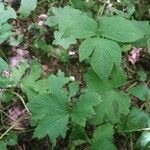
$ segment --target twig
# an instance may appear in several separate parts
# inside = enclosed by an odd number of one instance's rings
[[[11,126],[0,136],[0,140],[12,129],[17,125],[18,121],[16,122]]]
[[[0,110],[0,112],[4,114],[6,116],[11,119],[11,117],[6,113],[2,110]]]
[[[69,0],[70,3],[73,8],[74,6],[74,5],[71,0]]]
[[[18,97],[21,101],[28,113],[31,115],[31,114],[25,103],[24,99],[17,93],[13,91],[7,90]]]
[[[0,140],[12,129],[23,119],[24,119],[23,116],[22,117],[15,121],[13,125],[8,128],[0,137]],[[28,118],[28,117],[27,116],[27,118]]]
[[[135,129],[131,130],[129,130],[123,131],[127,133],[128,132],[137,132],[146,131],[150,131],[150,128],[140,128],[142,129],[137,129],[133,130]]]
[[[126,89],[125,90],[125,91],[129,91],[127,90],[129,89],[136,85],[138,83],[136,82],[132,84]]]
[[[102,16],[104,11],[107,4],[107,0],[104,2],[102,3],[104,3],[99,9],[97,15],[97,19],[99,20],[101,16]]]
[[[130,139],[130,146],[131,150],[133,150],[133,142],[132,138],[132,134],[131,132]]]

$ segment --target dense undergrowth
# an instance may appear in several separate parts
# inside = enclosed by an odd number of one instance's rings
[[[150,16],[150,5],[149,0],[119,0],[115,1],[103,0],[35,0],[5,0],[0,2],[0,119],[0,150],[49,150],[51,149],[60,150],[145,150],[150,149],[150,118],[149,114],[150,110],[150,73],[150,26],[149,22]]]

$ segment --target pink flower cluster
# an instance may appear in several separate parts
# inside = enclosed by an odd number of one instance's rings
[[[13,107],[9,109],[9,116],[12,121],[16,121],[18,118],[26,113],[26,110],[25,109],[21,109],[21,108],[17,106],[13,106]]]
[[[29,51],[21,49],[15,49],[11,51],[14,51],[16,55],[12,57],[9,59],[10,63],[10,66],[15,67],[16,67],[20,64],[19,63],[23,62],[27,62],[29,57]]]
[[[133,47],[131,51],[130,52],[129,56],[128,57],[128,61],[129,61],[133,64],[134,64],[139,60],[140,54],[140,52],[144,49],[140,48]]]

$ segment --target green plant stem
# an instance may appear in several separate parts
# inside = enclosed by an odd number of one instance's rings
[[[31,114],[25,103],[24,99],[17,93],[9,90],[7,90],[18,97],[21,101],[28,113],[31,115]]]
[[[69,0],[69,1],[72,6],[73,8],[74,6],[74,5],[71,0]]]
[[[17,125],[18,121],[16,122],[11,126],[0,136],[0,140],[12,129]]]
[[[150,91],[149,93],[146,100],[146,112],[148,112],[149,114],[150,108]],[[149,84],[147,83],[146,83],[147,85]]]
[[[0,56],[4,57],[7,61],[7,58],[2,50],[0,48]]]
[[[127,90],[129,89],[136,85],[138,83],[136,82],[132,84],[126,89],[125,90],[125,91],[129,91]]]
[[[13,125],[8,128],[0,137],[0,140],[12,129],[23,119],[24,119],[23,116],[22,117],[15,121]],[[27,116],[27,118],[28,118],[28,117]]]
[[[99,8],[97,15],[97,20],[99,20],[103,13],[105,9],[106,5],[106,0],[103,5]]]
[[[132,136],[132,132],[130,135],[130,149],[133,150],[133,143]]]
[[[127,130],[123,131],[126,133],[131,132],[137,132],[146,131],[150,131],[150,128],[140,128],[142,129],[137,129],[133,130],[135,129],[131,130]]]
[[[1,112],[6,116],[10,118],[10,116],[2,110],[0,110],[0,112]]]

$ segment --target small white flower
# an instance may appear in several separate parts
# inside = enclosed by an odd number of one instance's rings
[[[16,57],[11,57],[10,60],[10,66],[15,67],[19,64],[20,60],[20,57],[14,56]]]
[[[43,26],[44,22],[45,21],[40,20],[38,23],[38,26]]]
[[[114,4],[110,3],[107,5],[107,9],[111,9],[113,5]]]
[[[69,80],[70,78],[70,81],[75,81],[75,77],[74,76],[70,76]]]
[[[107,0],[106,3],[106,4],[110,4],[110,0]]]
[[[48,16],[45,14],[41,14],[37,17],[40,19],[46,19]]]
[[[2,74],[4,77],[9,77],[10,76],[10,72],[6,70],[4,70]]]
[[[121,0],[117,0],[118,3],[121,3]]]
[[[75,55],[75,51],[69,51],[69,56],[74,56]]]

